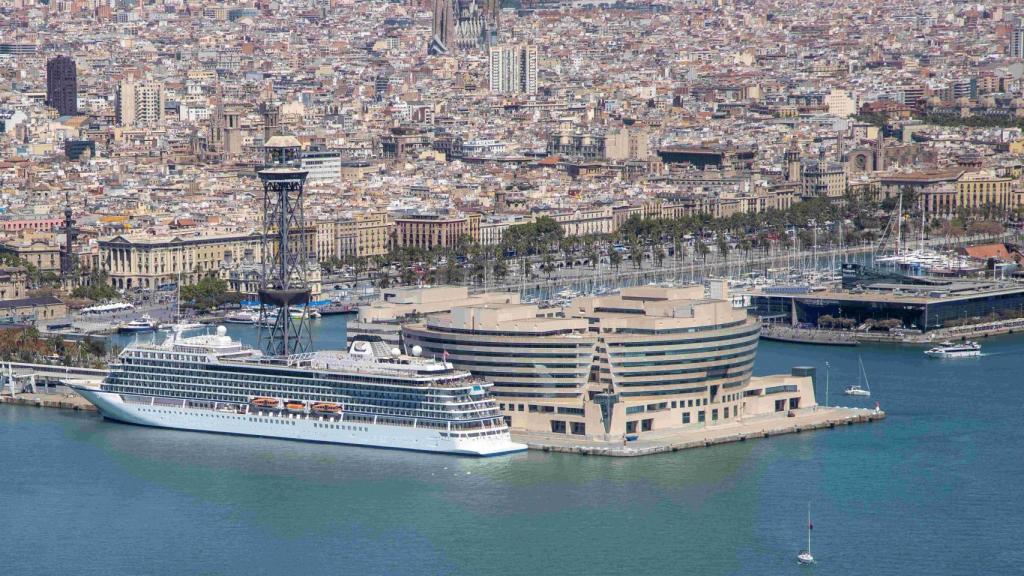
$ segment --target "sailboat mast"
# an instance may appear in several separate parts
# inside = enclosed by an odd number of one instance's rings
[[[807,519],[808,517],[807,532],[807,541],[808,539],[807,548],[808,554],[811,554],[811,527],[810,504],[808,504],[808,514]]]
[[[899,255],[901,254],[902,237],[902,204],[903,194],[901,189],[898,201],[897,214],[897,239],[896,254]]]

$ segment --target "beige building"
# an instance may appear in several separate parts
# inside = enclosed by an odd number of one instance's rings
[[[479,241],[480,225],[480,214],[471,214],[459,216],[444,216],[432,214],[423,214],[400,217],[395,219],[396,235],[397,246],[404,247],[408,246],[429,250],[436,248],[448,249],[454,248],[462,237],[467,236],[474,242]]]
[[[9,300],[0,300],[0,323],[26,323],[30,324],[37,321],[66,317],[68,313],[67,306],[57,298],[51,295]]]
[[[61,249],[52,234],[44,234],[36,233],[26,235],[22,237],[9,240],[0,245],[0,252],[19,258],[32,265],[40,271],[59,272],[61,265]]]
[[[470,295],[467,286],[436,286],[426,288],[403,288],[387,289],[382,292],[382,297],[368,305],[360,306],[357,318],[359,322],[394,322],[401,319],[441,312],[447,312],[458,306],[516,305],[520,300],[519,293],[493,292]]]
[[[625,289],[619,295],[579,298],[563,311],[543,310],[533,305],[513,304],[466,305],[402,328],[406,346],[420,346],[426,354],[446,357],[456,365],[490,381],[499,406],[513,430],[575,435],[601,441],[616,442],[650,433],[690,429],[730,422],[753,416],[815,405],[810,377],[776,377],[776,381],[750,378],[760,330],[756,319],[747,317],[745,310],[733,308],[721,280],[712,286],[717,298],[707,298],[701,286],[673,289],[644,287]]]
[[[391,244],[392,235],[395,230],[395,223],[387,213],[359,214],[352,218],[336,222],[337,255],[342,258],[359,258],[370,257],[387,254]]]
[[[643,161],[651,159],[648,131],[642,127],[634,126],[622,126],[609,130],[605,135],[605,155],[606,159],[614,161],[639,160]]]
[[[247,260],[259,262],[262,254],[260,235],[254,232],[244,234],[183,236],[121,235],[99,241],[101,267],[109,273],[112,284],[115,288],[126,290],[137,288],[150,290],[164,284],[180,281],[185,284],[193,284],[210,272],[221,273],[225,262],[239,263]]]
[[[610,206],[579,209],[572,212],[551,215],[552,219],[559,223],[566,236],[581,236],[595,234],[608,234],[613,232],[613,212]]]
[[[26,295],[27,289],[27,278],[26,269],[19,267],[5,267],[0,269],[0,300],[9,300],[22,298]]]
[[[896,197],[902,192],[913,192],[918,194],[920,205],[928,216],[949,217],[955,216],[960,210],[973,211],[980,210],[990,206],[1001,211],[1010,210],[1020,205],[1021,196],[1012,190],[1013,178],[998,176],[989,170],[969,171],[951,170],[939,172],[895,174],[879,178],[879,189],[884,198]]]

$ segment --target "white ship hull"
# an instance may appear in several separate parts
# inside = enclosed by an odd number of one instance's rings
[[[954,358],[973,357],[977,357],[981,355],[981,350],[949,351],[933,351],[929,350],[924,353],[927,355],[938,358]]]
[[[107,392],[89,386],[71,385],[74,389],[97,407],[103,416],[110,419],[138,425],[228,434],[377,447],[479,456],[491,456],[526,450],[525,445],[512,442],[507,430],[486,434],[478,431],[476,437],[436,429],[357,422],[308,414],[291,414],[253,410],[247,414],[179,406],[168,406],[152,403],[125,402],[120,394]]]

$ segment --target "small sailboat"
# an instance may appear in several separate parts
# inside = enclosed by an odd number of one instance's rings
[[[810,510],[810,504],[808,504],[807,548],[799,553],[797,557],[798,564],[806,565],[813,564],[815,560],[811,552],[811,532],[813,528],[813,525],[811,521]]]
[[[845,388],[844,394],[848,396],[855,396],[870,397],[871,393],[865,369],[861,358],[858,356],[860,371],[857,384],[853,384]],[[860,386],[863,379],[864,387]]]

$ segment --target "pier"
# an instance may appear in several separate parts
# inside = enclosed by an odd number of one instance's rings
[[[0,403],[95,412],[97,408],[64,384],[67,379],[83,380],[100,380],[106,376],[107,370],[41,364],[8,362],[0,364],[0,380],[3,384],[0,388]]]
[[[562,434],[534,433],[512,430],[513,441],[527,444],[530,449],[551,452],[572,453],[586,455],[621,457],[635,457],[725,444],[775,436],[875,422],[887,417],[883,410],[857,408],[816,406],[792,411],[795,415],[789,418],[785,412],[770,415],[745,418],[741,421],[726,423],[680,431],[644,433],[639,440],[612,443],[569,436]]]

